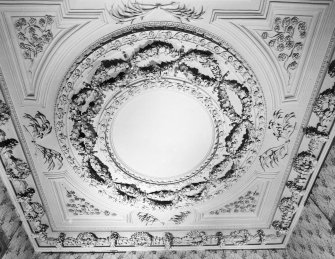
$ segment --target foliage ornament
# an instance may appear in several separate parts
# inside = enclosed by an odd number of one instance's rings
[[[332,60],[330,64],[329,65],[328,70],[328,74],[331,78],[335,77],[335,60]]]
[[[263,169],[264,170],[271,167],[272,168],[278,165],[280,161],[286,157],[288,153],[289,144],[290,142],[290,138],[296,128],[295,115],[293,112],[283,115],[282,110],[278,110],[273,112],[273,119],[270,120],[268,128],[272,131],[272,133],[278,141],[285,141],[281,145],[270,148],[263,153],[259,158],[260,163]]]
[[[31,141],[35,147],[36,150],[39,151],[45,160],[45,162],[48,166],[49,171],[54,169],[58,165],[59,170],[63,165],[63,157],[59,152],[41,145],[37,143],[37,139],[42,139],[49,134],[52,130],[51,124],[41,112],[37,111],[36,115],[34,117],[29,114],[25,113],[23,117],[29,121],[28,127],[24,126],[24,127],[31,137]],[[28,128],[32,129],[30,132]]]
[[[306,22],[299,19],[299,18],[295,16],[293,17],[276,17],[273,26],[272,31],[264,31],[261,35],[268,45],[276,54],[278,60],[282,63],[284,68],[288,73],[291,78],[292,71],[294,71],[298,67],[298,63],[301,57],[301,53],[304,45],[304,40],[306,37],[307,26]]]
[[[1,100],[0,101],[0,126],[2,126],[6,124],[10,118],[10,110],[7,104]]]
[[[76,216],[81,215],[99,215],[112,216],[116,216],[116,214],[111,212],[107,210],[101,210],[97,208],[92,204],[88,202],[83,198],[78,197],[78,195],[73,191],[68,191],[67,189],[67,193],[66,196],[68,200],[67,204],[66,205],[68,212]]]
[[[54,22],[54,18],[50,15],[46,15],[43,17],[28,17],[30,18],[23,17],[16,20],[15,24],[15,28],[17,31],[17,36],[19,40],[19,46],[22,50],[24,59],[29,59],[32,63],[36,57],[37,57],[39,53],[43,52],[46,46],[51,42],[53,38],[53,34],[51,30],[52,25]]]
[[[203,201],[215,196],[219,188],[223,190],[230,187],[252,165],[265,132],[265,113],[266,109],[262,91],[250,69],[227,44],[215,36],[198,28],[178,23],[155,22],[139,24],[116,32],[101,40],[93,49],[89,48],[70,70],[59,91],[55,113],[55,130],[62,150],[68,162],[81,177],[113,201],[135,207],[150,209],[150,214],[157,218],[153,210],[171,210]],[[198,168],[181,178],[169,180],[156,180],[146,178],[135,173],[115,156],[109,133],[116,114],[122,105],[135,96],[153,89],[168,89],[189,95],[201,103],[213,119],[215,138],[210,154]],[[116,53],[115,58],[105,58],[111,53]],[[225,66],[230,71],[223,73],[221,66]],[[236,96],[233,102],[229,97]],[[241,109],[236,108],[236,101]],[[87,73],[93,76],[86,78]]]
[[[117,22],[122,24],[128,22],[133,23],[137,19],[143,20],[144,17],[153,11],[157,9],[163,10],[168,13],[182,22],[183,20],[188,21],[201,19],[205,12],[202,7],[200,11],[196,11],[195,8],[189,8],[184,5],[179,4],[175,2],[165,3],[167,4],[157,3],[153,4],[145,3],[140,3],[136,1],[131,1],[127,3],[123,3],[122,6],[112,6],[108,12]]]
[[[278,234],[286,234],[289,229],[291,223],[302,196],[305,192],[305,189],[317,162],[317,158],[320,151],[325,142],[329,139],[329,130],[334,121],[334,107],[335,103],[334,95],[334,91],[335,83],[332,88],[329,88],[320,93],[313,106],[313,112],[318,119],[317,125],[310,125],[304,129],[306,139],[309,140],[308,145],[308,149],[300,152],[296,156],[293,161],[293,168],[296,173],[294,178],[287,181],[286,186],[290,192],[290,196],[283,197],[279,206],[279,209],[281,213],[281,219],[273,221],[272,225]],[[330,78],[334,78],[334,61],[332,61],[328,68],[328,74]]]

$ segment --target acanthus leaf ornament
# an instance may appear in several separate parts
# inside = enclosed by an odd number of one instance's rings
[[[179,4],[175,2],[165,3],[167,4],[159,3],[152,4],[146,3],[140,3],[135,0],[125,3],[121,6],[112,6],[108,11],[112,18],[116,20],[117,22],[122,24],[128,22],[133,23],[136,19],[143,20],[144,17],[156,9],[160,9],[168,13],[180,21],[184,20],[188,21],[201,19],[205,12],[203,6],[199,12],[194,8],[189,8],[184,5]]]

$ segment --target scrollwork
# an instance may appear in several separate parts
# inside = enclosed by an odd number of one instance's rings
[[[205,12],[202,7],[200,11],[196,11],[195,8],[188,8],[185,4],[183,5],[173,2],[164,4],[160,3],[151,4],[147,3],[140,3],[136,1],[132,1],[134,2],[129,2],[118,7],[112,6],[110,10],[108,11],[111,16],[119,23],[124,23],[128,22],[133,23],[137,19],[142,19],[148,14],[154,10],[159,9],[163,10],[179,20],[182,21],[183,19],[187,21],[200,19]]]

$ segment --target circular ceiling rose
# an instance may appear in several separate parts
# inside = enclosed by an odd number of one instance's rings
[[[151,22],[131,26],[108,35],[86,50],[76,61],[63,82],[58,95],[55,111],[56,115],[55,127],[62,150],[69,163],[78,174],[114,202],[121,203],[126,206],[144,208],[153,210],[160,209],[178,210],[212,198],[221,194],[236,182],[252,165],[264,138],[266,109],[262,91],[251,70],[239,55],[226,43],[216,36],[193,26],[168,22]]]

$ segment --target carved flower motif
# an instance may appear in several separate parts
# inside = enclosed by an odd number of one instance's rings
[[[36,24],[36,18],[32,17],[30,18],[28,23],[32,25]]]
[[[274,38],[273,40],[269,41],[268,45],[271,47],[273,47],[275,45],[276,41]]]
[[[291,20],[290,17],[285,17],[282,22],[282,26],[285,28],[286,27],[290,24]]]
[[[7,123],[10,118],[10,110],[7,104],[1,100],[0,101],[0,126],[1,126]]]
[[[275,19],[275,24],[280,24],[281,23],[281,19],[282,18],[278,17],[276,18]]]
[[[285,45],[286,48],[288,49],[292,49],[294,46],[294,41],[287,41]]]
[[[298,53],[293,53],[292,56],[293,61],[294,60],[298,60],[300,58],[300,54]]]
[[[287,69],[288,70],[295,70],[297,68],[298,64],[296,61],[291,62],[288,66]]]
[[[262,36],[263,39],[267,39],[268,35],[268,33],[267,32],[263,32],[261,36]]]
[[[291,24],[293,25],[297,25],[299,21],[298,17],[295,16],[291,18]]]
[[[42,17],[42,18],[39,19],[39,22],[38,22],[41,27],[45,26],[46,22],[46,19]]]
[[[281,43],[285,40],[284,33],[279,33],[277,37],[278,44],[279,43]]]
[[[15,26],[17,30],[21,30],[23,26],[25,26],[27,23],[25,18],[21,18],[17,20],[15,24]]]
[[[294,32],[294,27],[291,25],[286,28],[286,32],[291,36],[293,36]]]
[[[29,59],[32,61],[37,55],[39,53],[43,51],[44,45],[49,43],[53,37],[51,32],[50,27],[53,22],[53,18],[48,15],[44,17],[39,18],[37,23],[37,18],[33,17],[30,17],[28,23],[25,18],[21,18],[16,21],[15,26],[18,31],[19,31],[17,35],[18,39],[20,40],[19,45],[20,48],[23,49],[23,55],[24,59]]]
[[[335,78],[335,60],[333,60],[330,64],[328,70],[328,72],[329,76],[333,78],[334,76]]]
[[[299,32],[303,32],[306,31],[306,22],[300,22],[298,26],[298,28]]]
[[[51,15],[47,15],[45,16],[46,18],[48,26],[49,25],[51,25],[54,21],[52,16]]]
[[[280,53],[278,56],[278,60],[283,62],[284,61],[287,59],[288,55],[284,53]]]
[[[313,169],[317,161],[315,156],[312,154],[306,151],[303,151],[296,156],[293,162],[293,167],[296,172],[303,174],[310,174]]]
[[[284,50],[285,49],[285,45],[282,43],[280,44],[278,44],[276,48],[278,52],[279,51],[280,52]]]
[[[275,25],[273,30],[276,32],[279,32],[281,28],[282,27],[278,24]]]

